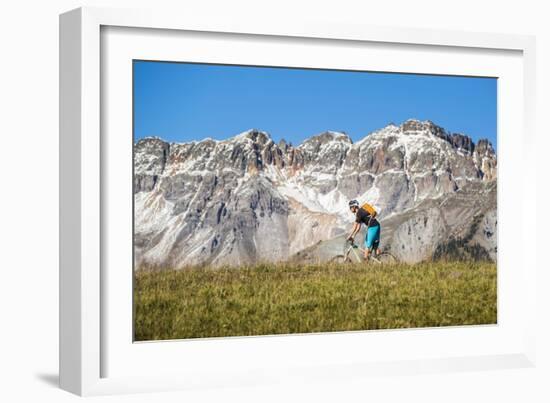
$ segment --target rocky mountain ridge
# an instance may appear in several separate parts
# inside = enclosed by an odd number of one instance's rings
[[[343,233],[350,224],[351,218],[346,202],[353,198],[369,202],[377,207],[383,223],[392,217],[413,209],[426,201],[453,194],[473,183],[483,187],[495,182],[497,175],[497,157],[489,141],[483,139],[475,143],[467,135],[450,133],[429,121],[409,120],[398,126],[391,124],[355,143],[344,133],[329,131],[309,138],[296,147],[281,140],[277,145],[267,133],[259,130],[249,130],[227,140],[206,139],[187,143],[169,143],[157,138],[140,139],[134,147],[135,257],[137,265],[155,265],[180,267],[191,264],[238,265],[264,260],[284,260],[309,247]]]

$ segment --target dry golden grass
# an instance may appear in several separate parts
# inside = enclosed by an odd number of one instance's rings
[[[232,336],[300,333],[484,324],[495,324],[497,316],[496,265],[492,263],[466,262],[432,262],[413,265],[398,264],[389,266],[370,265],[326,264],[301,266],[289,264],[263,264],[252,267],[215,269],[209,268],[193,268],[177,271],[166,270],[156,271],[138,270],[135,276],[134,303],[135,341]]]

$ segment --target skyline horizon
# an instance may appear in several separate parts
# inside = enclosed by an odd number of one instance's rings
[[[306,141],[314,137],[322,135],[326,133],[335,133],[345,135],[349,138],[352,144],[354,144],[363,140],[370,135],[386,128],[392,125],[398,127],[409,121],[415,121],[423,123],[431,122],[431,123],[443,129],[447,135],[461,135],[469,137],[476,146],[482,140],[489,142],[496,153],[497,150],[496,145],[492,140],[487,137],[481,137],[475,138],[471,135],[467,133],[451,131],[431,120],[427,119],[423,120],[413,118],[409,118],[399,123],[390,122],[379,128],[369,132],[363,136],[355,140],[350,136],[348,132],[341,130],[323,130],[304,137],[299,143],[295,143],[284,138],[284,135],[277,140],[270,131],[262,129],[258,127],[252,127],[224,137],[225,138],[216,138],[209,136],[204,137],[200,139],[190,139],[186,141],[169,141],[161,136],[152,134],[150,135],[145,135],[138,138],[134,137],[134,144],[141,140],[153,138],[176,144],[184,144],[196,142],[201,142],[207,140],[211,140],[220,142],[229,140],[252,131],[257,131],[266,134],[275,143],[279,143],[284,140],[287,145],[298,146],[302,144]]]

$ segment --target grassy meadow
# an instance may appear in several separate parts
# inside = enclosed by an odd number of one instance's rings
[[[431,262],[413,265],[399,264],[387,266],[374,265],[326,264],[313,265],[269,264],[238,268],[190,268],[182,270],[139,270],[135,272],[134,301],[135,341],[234,336],[342,331],[483,324],[495,324],[497,319],[497,285],[496,264],[475,262]]]

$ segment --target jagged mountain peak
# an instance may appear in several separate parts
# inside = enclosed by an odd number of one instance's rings
[[[354,143],[347,134],[343,132],[330,131],[326,131],[312,136],[302,142],[298,148],[303,150],[307,150],[311,152],[318,152],[322,149],[329,147],[333,145],[338,147],[347,149]]]
[[[429,120],[422,121],[415,119],[408,119],[399,126],[402,131],[406,134],[414,134],[418,132],[423,132],[427,131],[435,135],[445,134],[445,130],[440,126]]]
[[[249,141],[260,144],[265,144],[273,140],[268,132],[257,129],[249,129],[233,137],[227,139],[226,142],[239,141],[243,141],[241,140]]]
[[[478,154],[488,156],[497,156],[491,143],[488,139],[480,139],[476,144],[469,135],[462,133],[452,133],[446,130],[432,121],[428,120],[421,121],[416,119],[409,119],[398,125],[391,123],[383,128],[370,133],[364,138],[354,144],[358,146],[364,143],[368,145],[371,141],[384,140],[390,137],[403,142],[411,144],[420,144],[423,142],[433,140],[446,142],[455,150],[472,155],[477,151]]]
[[[376,140],[384,139],[388,136],[398,138],[405,135],[404,141],[418,141],[409,136],[423,136],[428,139],[432,136],[448,143],[455,149],[472,155],[475,151],[478,155],[492,156],[496,154],[492,144],[488,139],[479,139],[476,144],[469,135],[461,133],[451,133],[430,120],[409,119],[398,125],[390,123],[384,127],[369,134],[354,144],[353,140],[344,132],[328,130],[307,138],[296,148],[316,152],[328,145],[334,144],[339,147],[350,148],[347,146],[359,147],[363,144]],[[275,144],[269,132],[253,128],[223,140],[215,140],[211,138],[206,138],[199,141],[193,141],[186,143],[170,143],[174,145],[197,144],[240,143],[244,142],[263,147],[267,145],[276,147],[284,153],[293,147],[283,139]],[[137,141],[136,146],[141,147],[147,144],[159,147],[169,143],[157,136],[148,136]]]
[[[321,142],[323,143],[331,141],[341,141],[346,142],[351,144],[352,142],[351,138],[344,132],[334,131],[325,131],[318,134],[312,136],[305,140],[302,144],[308,142]]]
[[[494,154],[494,149],[491,143],[488,139],[484,138],[478,140],[477,145],[470,136],[464,133],[450,133],[440,126],[429,120],[424,121],[420,121],[413,119],[409,119],[402,124],[401,127],[404,132],[426,131],[449,142],[455,148],[467,152],[471,154],[479,147],[483,153]]]
[[[170,144],[177,145],[199,144],[208,143],[231,143],[245,141],[254,143],[265,144],[273,141],[269,133],[258,129],[249,129],[245,131],[224,140],[219,140],[209,137],[204,138],[200,140],[192,140],[185,142],[173,142]],[[141,138],[135,143],[136,145],[150,143],[164,143],[168,144],[169,142],[158,136],[146,136]]]
[[[492,144],[488,139],[484,138],[478,140],[475,147],[476,152],[481,155],[495,155],[495,151]]]
[[[149,143],[153,143],[151,144],[158,143],[166,143],[166,141],[160,137],[158,136],[148,136],[138,139],[135,143],[135,145],[143,145]]]

